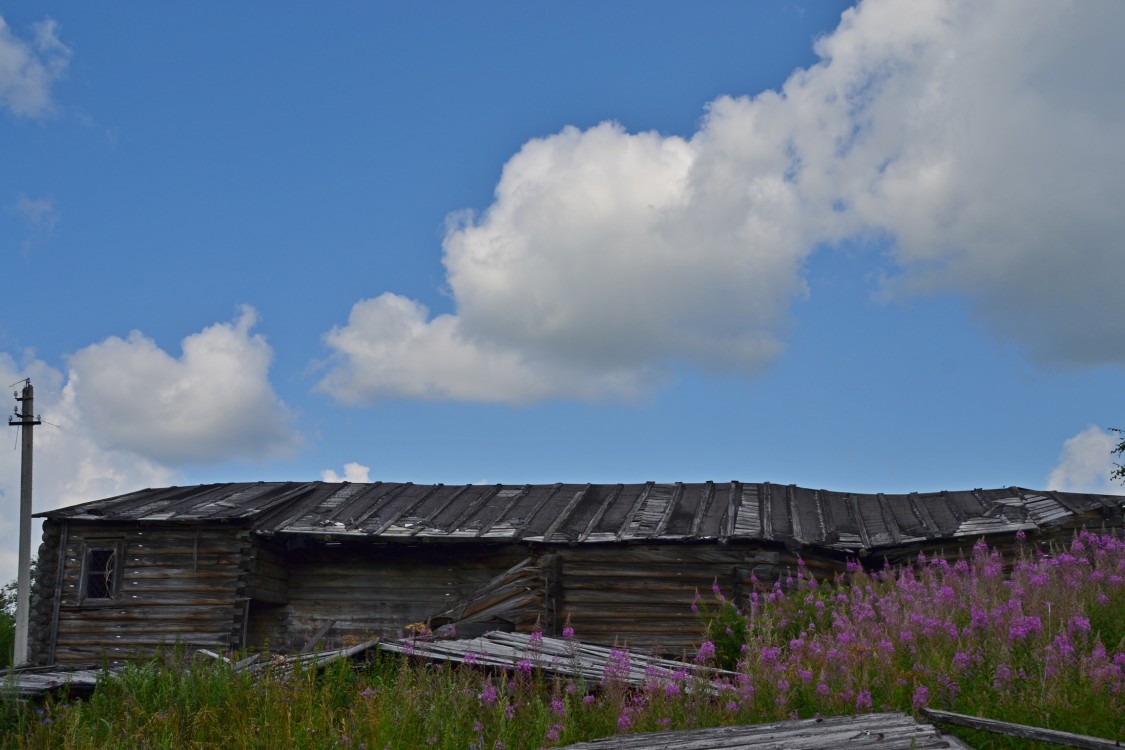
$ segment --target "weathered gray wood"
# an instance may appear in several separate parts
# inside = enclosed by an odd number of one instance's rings
[[[619,542],[627,535],[638,511],[646,502],[653,489],[655,482],[646,482],[643,489],[627,513],[616,534],[616,538]]]
[[[577,541],[582,542],[586,541],[593,533],[608,509],[623,492],[624,485],[619,483],[606,496],[602,503],[591,517]]]
[[[943,735],[930,725],[919,723],[902,714],[869,714],[863,715],[801,720],[681,731],[620,735],[568,746],[566,750],[653,750],[674,748],[688,750],[834,750],[838,748],[863,748],[928,750],[942,748],[969,749],[955,738]]]
[[[1089,750],[1120,750],[1122,744],[1116,741],[996,720],[933,709],[922,709],[921,713],[931,721],[965,727],[982,731]]]
[[[59,554],[52,606],[52,616],[50,626],[49,649],[47,663],[52,665],[55,661],[55,653],[57,644],[63,581],[65,576],[65,567],[66,559],[64,555]],[[66,550],[67,544],[68,522],[64,521],[61,524],[59,543],[59,550]]]
[[[542,537],[544,542],[550,542],[552,538],[561,525],[568,519],[578,505],[586,496],[589,492],[592,485],[588,483],[582,489],[574,493],[564,508],[556,517],[556,518],[543,533]]]
[[[315,634],[307,640],[301,651],[302,654],[307,654],[312,652],[316,647],[319,642],[323,639],[336,623],[335,618],[323,624]]]

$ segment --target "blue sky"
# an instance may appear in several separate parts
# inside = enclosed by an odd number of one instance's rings
[[[0,230],[7,281],[0,307],[0,386],[31,376],[46,425],[37,432],[36,510],[160,484],[343,477],[422,482],[771,481],[842,490],[891,492],[1013,485],[1107,491],[1112,426],[1119,424],[1125,325],[1120,310],[1125,222],[1125,87],[1116,71],[1125,7],[1115,1],[1015,6],[985,2],[878,0],[862,3],[486,3],[340,3],[327,10],[294,3],[168,6],[63,2],[0,5]],[[12,568],[19,453],[0,454],[0,573]]]

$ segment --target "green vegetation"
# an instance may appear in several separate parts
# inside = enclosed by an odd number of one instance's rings
[[[217,662],[172,669],[159,662],[135,665],[104,683],[87,702],[53,699],[38,707],[11,703],[0,706],[3,747],[38,748],[427,748],[505,749],[551,747],[623,732],[655,731],[882,710],[914,711],[927,706],[1125,741],[1125,538],[1083,532],[1066,548],[1045,553],[1026,543],[1017,559],[1007,561],[980,543],[967,560],[919,559],[912,568],[870,574],[856,568],[848,579],[829,583],[814,580],[801,568],[774,587],[758,586],[741,612],[717,590],[695,603],[707,632],[691,667],[678,672],[651,671],[643,688],[628,687],[620,677],[627,652],[615,650],[600,681],[586,682],[545,675],[534,648],[507,673],[433,664],[383,654],[365,665],[335,664],[322,674],[252,675]],[[1010,738],[957,730],[977,749],[1037,746]],[[702,668],[723,662],[737,671],[730,679],[710,680]]]
[[[7,668],[12,664],[14,652],[15,634],[15,616],[17,583],[14,579],[0,589],[0,668]]]

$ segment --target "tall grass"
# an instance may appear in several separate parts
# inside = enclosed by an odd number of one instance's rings
[[[155,663],[134,665],[104,682],[88,701],[50,700],[38,708],[7,704],[3,709],[4,747],[49,748],[374,748],[395,747],[503,749],[550,747],[622,732],[664,730],[880,710],[914,711],[929,706],[1125,741],[1125,539],[1082,532],[1067,548],[1051,551],[1024,545],[1017,559],[1006,561],[982,543],[964,560],[919,559],[913,567],[870,574],[856,567],[845,581],[817,582],[800,567],[775,587],[758,586],[741,611],[717,589],[695,603],[701,615],[701,643],[693,665],[674,673],[651,670],[643,687],[629,687],[621,678],[626,651],[616,652],[599,681],[551,677],[538,669],[535,648],[507,672],[440,665],[385,655],[358,667],[337,663],[321,675],[255,676],[212,663],[173,669]],[[967,732],[968,740],[977,748],[1033,747],[1023,741]],[[725,660],[737,671],[733,678],[714,682],[702,668]]]

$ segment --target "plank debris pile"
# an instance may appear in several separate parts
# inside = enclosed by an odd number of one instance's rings
[[[563,750],[715,750],[830,750],[874,748],[881,750],[972,750],[969,746],[952,736],[943,734],[932,725],[920,722],[902,712],[870,714],[680,731],[621,735],[566,746]]]
[[[646,679],[655,676],[669,678],[677,673],[693,674],[700,669],[698,665],[576,641],[534,636],[530,634],[493,631],[472,639],[431,640],[411,638],[379,642],[378,649],[433,660],[507,669],[515,669],[520,661],[526,659],[532,666],[548,673],[582,678],[593,681],[601,680],[609,670],[614,671],[617,679],[632,686],[643,686]],[[706,675],[711,679],[737,676],[731,672],[707,668]]]

